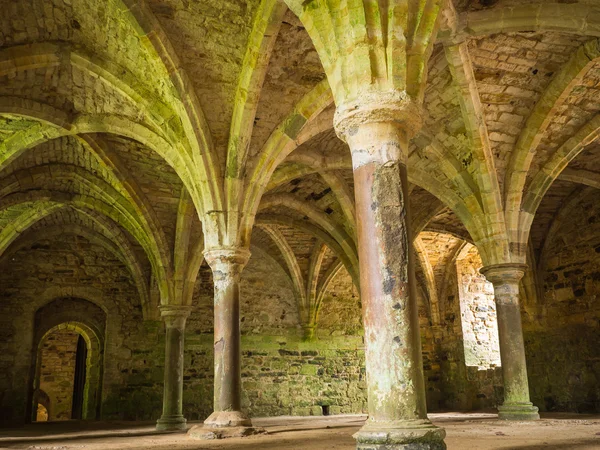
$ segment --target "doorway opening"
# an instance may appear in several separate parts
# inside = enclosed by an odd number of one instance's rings
[[[96,417],[96,409],[100,384],[100,344],[98,339],[91,329],[82,324],[69,322],[54,327],[44,334],[38,346],[34,384],[33,421],[55,421],[91,419]]]
[[[483,370],[501,366],[495,301],[493,285],[478,271],[483,265],[477,246],[467,243],[458,256],[456,261],[459,289],[459,294],[465,358],[466,365],[478,367]]]

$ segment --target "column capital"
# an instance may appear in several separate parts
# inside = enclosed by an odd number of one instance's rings
[[[162,318],[168,326],[173,327],[184,328],[186,320],[189,316],[193,307],[186,305],[160,305],[159,308]]]
[[[247,263],[251,255],[250,251],[248,249],[241,247],[219,247],[205,250],[203,254],[207,262],[214,271],[217,270],[221,271],[225,269],[225,266],[233,266],[239,270],[240,272]]]
[[[422,126],[422,109],[405,91],[395,90],[385,91],[367,92],[359,96],[358,99],[343,103],[337,106],[334,118],[334,127],[339,138],[348,143],[348,137],[353,135],[360,126],[373,123],[393,123],[400,127],[411,137],[415,135]]]
[[[505,263],[503,264],[498,264],[486,266],[480,269],[480,273],[486,277],[488,281],[495,285],[498,284],[508,284],[506,283],[514,284],[518,283],[523,277],[528,267],[526,264],[514,263]]]

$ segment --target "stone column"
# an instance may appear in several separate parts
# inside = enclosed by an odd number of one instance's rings
[[[190,306],[167,305],[160,307],[161,316],[166,323],[164,385],[163,404],[163,412],[161,417],[157,422],[157,430],[165,431],[182,430],[186,429],[186,420],[182,415],[183,392],[183,375],[184,341],[185,324],[191,310]]]
[[[511,420],[535,420],[539,419],[538,409],[530,401],[527,371],[519,302],[519,282],[524,275],[527,265],[513,263],[486,266],[479,271],[493,284],[494,288],[497,316],[499,339],[504,388],[504,404],[498,408],[500,419]]]
[[[243,436],[264,431],[260,429],[251,427],[251,420],[241,410],[241,344],[240,321],[240,275],[250,256],[250,251],[240,248],[220,248],[207,251],[203,254],[213,273],[214,291],[214,412],[204,421],[204,427],[193,427],[189,434],[193,438],[210,439]]]
[[[302,326],[303,332],[303,340],[307,342],[312,342],[316,340],[316,325],[314,324],[306,324]]]
[[[417,301],[410,269],[414,263],[413,258],[408,195],[407,160],[409,137],[419,128],[420,110],[399,91],[364,99],[360,103],[337,109],[335,123],[337,134],[348,143],[352,154],[355,188],[361,296],[363,307],[369,416],[365,424],[355,436],[358,450],[389,450],[415,448],[426,450],[445,449],[445,431],[433,425],[427,418]]]

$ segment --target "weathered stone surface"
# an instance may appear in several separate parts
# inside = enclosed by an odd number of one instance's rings
[[[600,15],[595,1],[489,0],[441,2],[400,1],[396,10],[386,1],[359,2],[278,0],[144,0],[24,0],[7,2],[0,16],[0,422],[29,420],[47,390],[50,418],[68,419],[72,354],[65,342],[81,334],[96,355],[89,368],[94,384],[83,418],[156,420],[165,406],[165,421],[185,428],[184,418],[204,420],[214,411],[214,330],[238,321],[228,308],[239,301],[239,327],[233,352],[216,350],[216,357],[235,354],[234,378],[217,370],[217,392],[235,393],[223,402],[252,415],[350,413],[367,411],[367,390],[376,371],[365,369],[365,347],[375,342],[369,330],[371,299],[358,293],[378,277],[364,277],[373,264],[387,267],[381,287],[405,288],[413,267],[417,278],[410,320],[398,312],[398,321],[410,325],[389,336],[393,345],[413,342],[409,359],[390,354],[394,374],[407,360],[425,376],[415,400],[419,410],[491,408],[512,396],[513,386],[497,364],[522,343],[519,329],[499,347],[493,323],[523,323],[528,372],[518,371],[520,398],[504,409],[518,419],[536,414],[524,398],[529,395],[542,410],[599,411],[598,217],[600,101]],[[345,138],[368,123],[386,121],[405,127],[401,158],[408,168],[408,179],[399,181],[392,162],[399,158],[396,142],[375,133],[372,140],[390,157],[355,185],[349,148],[335,133]],[[218,294],[216,326],[212,274],[201,255],[205,249],[251,247],[253,256],[239,281],[239,298],[224,307]],[[492,293],[476,270],[482,266],[526,263],[529,267],[508,311],[493,307]],[[376,233],[356,238],[370,208],[376,210],[383,242],[359,271],[359,250],[381,237]],[[186,330],[166,331],[158,306],[192,307]],[[65,345],[42,344],[42,365],[34,359],[45,332],[60,325]],[[376,200],[359,212],[353,197],[364,192],[373,174]],[[357,171],[375,161],[368,142],[354,160]],[[411,267],[412,230],[418,258]],[[404,208],[396,204],[400,186]],[[40,386],[33,392],[38,365]]]

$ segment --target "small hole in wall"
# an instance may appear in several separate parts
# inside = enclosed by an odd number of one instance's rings
[[[324,416],[328,416],[330,415],[329,406],[330,405],[322,405],[322,415]]]

